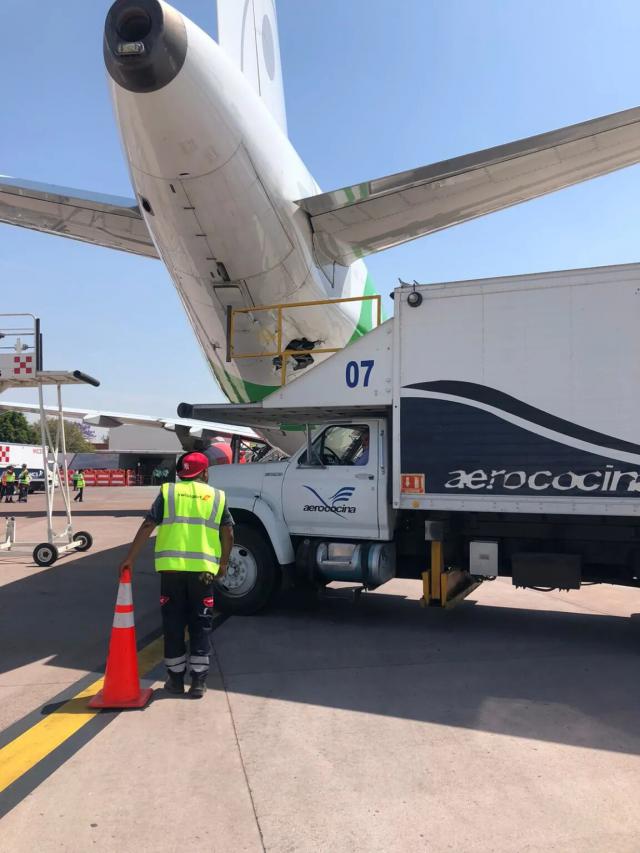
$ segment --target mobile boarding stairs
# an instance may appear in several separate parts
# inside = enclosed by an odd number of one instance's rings
[[[34,561],[41,567],[51,566],[60,556],[77,551],[87,551],[93,543],[92,535],[85,531],[74,532],[71,512],[61,385],[89,384],[98,387],[99,381],[79,371],[44,371],[42,363],[42,338],[39,319],[30,314],[0,314],[0,394],[9,389],[37,388],[40,408],[39,419],[43,464],[47,523],[47,541],[17,541],[16,517],[8,516],[6,523],[5,538],[0,543],[0,555],[32,551]],[[55,386],[57,399],[57,431],[54,442],[44,406],[44,390],[45,386]],[[64,503],[66,524],[59,533],[54,529],[53,512],[56,489],[60,491]],[[58,465],[58,454],[62,454],[62,474]]]

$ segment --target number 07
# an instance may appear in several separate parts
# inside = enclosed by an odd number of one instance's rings
[[[363,360],[359,363],[354,361],[347,362],[345,378],[348,388],[356,388],[360,383],[360,369],[362,369],[362,387],[368,387],[371,373],[374,366],[374,360]]]

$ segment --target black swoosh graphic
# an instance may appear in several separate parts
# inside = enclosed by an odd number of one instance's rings
[[[344,520],[344,516],[336,510],[336,508],[330,505],[311,487],[307,485],[304,485],[304,488],[308,489],[325,507],[338,517]]]
[[[627,441],[600,433],[550,414],[498,390],[474,383],[451,380],[442,380],[432,382],[416,383],[405,386],[405,388],[449,394],[489,405],[537,425],[585,442],[599,446],[636,454],[640,454],[640,446]]]

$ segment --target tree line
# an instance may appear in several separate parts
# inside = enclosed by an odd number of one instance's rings
[[[13,443],[31,445],[41,445],[40,425],[29,423],[23,413],[8,411],[0,413],[0,443]],[[65,419],[64,423],[65,429],[66,447],[68,452],[80,452],[93,450],[93,446],[88,439],[94,432],[86,425],[81,426],[74,422]],[[56,443],[58,429],[58,419],[49,417],[48,423],[52,439]]]

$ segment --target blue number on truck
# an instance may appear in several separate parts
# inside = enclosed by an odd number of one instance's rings
[[[363,360],[359,362],[353,361],[348,362],[346,366],[346,383],[349,388],[357,388],[361,383],[364,388],[369,387],[369,382],[372,370],[374,366],[374,360]],[[360,381],[362,377],[362,384]]]

